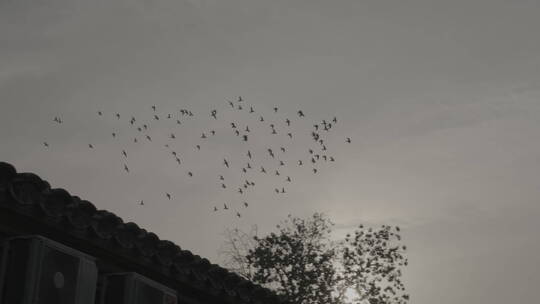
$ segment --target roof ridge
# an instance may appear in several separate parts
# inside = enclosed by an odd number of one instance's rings
[[[25,216],[29,216],[45,225],[62,229],[68,233],[86,241],[97,238],[102,248],[117,256],[126,256],[125,252],[135,253],[135,263],[147,267],[155,267],[163,275],[180,283],[189,285],[197,289],[207,291],[214,295],[227,295],[232,302],[240,301],[246,303],[287,303],[284,299],[273,292],[242,277],[187,250],[183,249],[172,241],[160,239],[155,233],[146,231],[133,222],[124,222],[122,218],[113,213],[106,210],[99,210],[90,202],[73,195],[61,188],[51,188],[49,183],[33,173],[18,173],[14,166],[5,162],[0,162],[0,208],[6,208]]]

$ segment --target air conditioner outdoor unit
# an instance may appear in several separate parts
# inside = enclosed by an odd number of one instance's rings
[[[3,242],[3,262],[0,266],[0,304],[94,304],[97,281],[97,269],[94,258],[64,245],[40,236],[23,236],[10,238]]]
[[[101,304],[177,304],[177,295],[176,291],[136,273],[131,272],[129,273],[122,273],[108,274],[103,277],[103,287],[101,295]]]

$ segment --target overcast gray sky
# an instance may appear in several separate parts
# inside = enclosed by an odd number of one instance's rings
[[[217,263],[222,231],[227,227],[248,227],[256,222],[264,233],[289,213],[305,217],[316,211],[328,213],[342,233],[361,223],[402,225],[411,265],[405,270],[405,282],[415,303],[535,303],[540,282],[539,200],[540,194],[540,7],[539,1],[459,0],[451,1],[241,0],[0,0],[0,160],[13,163],[19,170],[35,172],[48,181],[140,225]],[[286,144],[292,155],[302,155],[311,144],[307,131],[311,123],[336,116],[340,119],[328,138],[328,145],[337,162],[315,174],[296,168],[289,171],[296,178],[285,196],[258,189],[249,194],[250,208],[241,209],[239,196],[220,191],[216,175],[225,172],[221,159],[228,156],[237,168],[248,145],[231,136],[203,143],[201,152],[195,153],[201,132],[214,128],[220,133],[230,132],[227,122],[249,123],[263,135],[252,136],[249,147],[255,151],[282,144],[246,114],[229,110],[226,100],[238,96],[278,123],[289,116],[299,137]],[[180,128],[162,121],[152,125],[153,145],[131,143],[134,132],[128,122],[130,116],[151,121],[153,103],[161,116],[188,107],[196,116]],[[179,136],[173,148],[181,151],[185,162],[180,168],[161,144],[172,130]],[[213,213],[210,209],[224,201],[243,212],[241,220],[226,212]],[[208,113],[218,108],[221,121],[213,121]],[[295,114],[298,109],[306,111],[306,118],[300,121]],[[131,166],[129,175],[122,171],[125,161]],[[65,123],[58,125],[51,120],[58,115]],[[129,152],[128,160],[121,159],[122,148]],[[260,179],[261,186],[270,186],[272,181]],[[272,116],[272,107],[279,106],[280,113]],[[165,191],[174,194],[170,202],[164,196]],[[113,116],[116,111],[122,114],[120,122]],[[186,176],[189,169],[196,174],[192,179]],[[141,198],[147,204],[142,208],[137,204]],[[354,140],[347,146],[344,137]]]

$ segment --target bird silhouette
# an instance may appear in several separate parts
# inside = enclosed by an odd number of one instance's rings
[[[170,200],[171,200],[171,195],[168,193],[166,193],[167,198]]]
[[[202,133],[201,138],[205,139],[206,138],[207,138],[206,134],[204,133]]]
[[[292,133],[287,133],[287,134],[292,140]]]
[[[234,110],[234,103],[230,101],[229,100],[229,104]]]
[[[116,133],[113,132],[112,135],[113,139],[114,138],[116,137]]]
[[[274,107],[274,113],[277,113],[278,109],[278,107]]]
[[[238,188],[238,192],[241,194],[243,194],[243,192],[242,188]]]
[[[242,215],[238,212],[236,212],[236,215],[239,219],[241,216]]]
[[[238,105],[237,109],[240,110],[242,110],[243,109],[241,105]]]
[[[138,142],[137,138],[134,138],[134,143],[137,143]]]
[[[150,141],[152,141],[151,137],[148,135],[146,135],[146,138]]]
[[[193,173],[190,171],[189,170],[188,175],[191,177],[193,177]]]
[[[156,115],[154,115],[154,119],[157,120],[159,120],[159,117]]]
[[[247,202],[244,201],[243,203],[246,208],[249,206]],[[398,229],[398,231],[399,231],[399,230]]]
[[[280,174],[278,170],[275,170],[275,175],[277,176],[281,175]]]
[[[241,96],[238,97],[238,102],[242,102],[243,100]]]
[[[45,147],[49,147],[49,144],[47,142],[43,142],[43,144]]]
[[[287,177],[286,181],[289,182],[291,182],[292,181],[290,177],[291,176],[287,176]]]
[[[92,149],[94,148],[92,144],[88,144],[88,147]]]
[[[252,155],[250,151],[248,149],[247,155],[249,159],[252,159]]]
[[[319,171],[315,168],[313,168],[313,173],[317,173]]]
[[[225,203],[224,205],[224,210],[228,210],[229,209],[227,205]]]
[[[275,157],[273,152],[272,149],[268,148],[267,150],[270,156],[273,158]]]
[[[167,119],[171,119],[172,118],[171,114],[168,114]]]
[[[216,131],[215,133],[215,130],[211,130],[210,133],[213,135],[215,135]]]
[[[224,180],[224,176],[223,175],[219,175],[219,179],[223,181]]]
[[[243,141],[248,141],[248,135],[243,135]]]
[[[245,131],[246,132],[250,132],[249,126],[246,126]]]
[[[286,164],[282,161],[280,161],[279,164],[280,166],[284,166]]]
[[[237,128],[236,124],[233,122],[230,123],[232,128]]]
[[[211,116],[215,119],[217,119],[217,110],[212,110],[211,112]]]
[[[265,121],[264,120],[263,116],[260,116],[259,121],[261,122]]]
[[[125,163],[124,165],[124,170],[129,173],[129,169],[127,165]]]
[[[127,158],[127,152],[124,150],[122,150],[122,155]]]
[[[266,173],[266,172],[265,168],[261,166],[261,171],[262,173]]]
[[[179,126],[181,123],[181,121],[180,120],[176,120],[176,122]]]
[[[290,127],[291,122],[288,118],[285,120],[285,121],[288,127],[289,125]]]
[[[218,211],[217,207],[215,205],[214,208],[214,212]]]
[[[305,116],[302,110],[300,110],[297,112],[299,117],[304,117]]]
[[[286,193],[285,188],[284,190],[284,186],[283,188],[282,186],[281,193]]]
[[[250,107],[250,109],[249,113],[254,113],[255,112],[253,108],[254,107]]]
[[[120,115],[121,114],[117,113],[116,114],[117,119],[120,119]]]
[[[332,121],[335,123],[337,123],[337,117],[334,117]]]
[[[224,165],[228,168],[229,168],[229,164],[227,160],[225,158],[224,161]]]
[[[351,143],[351,139],[348,137],[347,136],[346,141],[347,143]]]
[[[196,145],[196,147],[199,151],[201,149],[200,145]]]
[[[302,160],[299,160],[298,163],[299,166],[302,166],[303,164]]]
[[[236,137],[237,136],[241,135],[240,134],[239,130],[235,130]]]
[[[151,107],[155,113],[156,110],[156,106],[154,105]]]
[[[100,111],[98,111],[98,115],[101,116],[102,116],[102,112]]]
[[[140,205],[144,205],[144,201],[142,199],[139,204]]]
[[[285,148],[284,147],[280,147],[280,149],[282,152],[286,152]]]
[[[221,185],[224,190],[226,187],[226,186],[223,182]]]
[[[334,157],[330,156],[330,161],[333,162],[335,161]]]

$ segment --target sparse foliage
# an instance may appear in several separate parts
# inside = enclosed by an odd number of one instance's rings
[[[257,236],[257,230],[254,226],[248,233],[237,229],[230,229],[225,232],[226,240],[221,253],[227,258],[226,266],[248,279],[274,290],[285,297],[293,304],[337,304],[345,303],[362,304],[406,304],[410,297],[405,292],[405,287],[401,280],[402,268],[408,265],[404,254],[406,247],[401,243],[400,228],[386,225],[376,228],[359,226],[343,240],[333,241],[329,238],[334,224],[322,214],[316,212],[312,217],[305,219],[290,216],[277,226],[277,231],[263,237]]]

